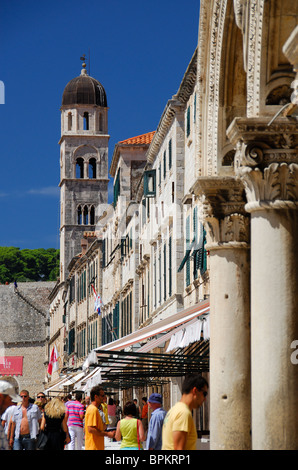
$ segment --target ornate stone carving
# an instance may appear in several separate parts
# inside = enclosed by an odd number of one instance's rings
[[[247,61],[248,47],[249,39],[248,35],[249,29],[249,9],[248,11],[249,6],[247,0],[234,0],[234,4],[235,20],[236,24],[242,32],[243,38],[243,54],[244,70],[247,71]]]
[[[244,194],[244,188],[242,182],[231,177],[203,177],[198,179],[196,183],[192,189],[195,194],[199,195],[203,210],[203,219],[206,223],[205,226],[207,233],[207,249],[216,249],[231,247],[246,247],[249,240],[249,217],[244,208],[245,203]]]
[[[227,133],[230,139],[236,146],[235,163],[235,173],[243,182],[248,202],[244,208],[249,211],[273,208],[278,209],[298,209],[298,129],[297,122],[286,119],[280,120],[269,126],[263,120],[249,119],[235,119]]]
[[[217,218],[211,215],[205,217],[206,225],[207,239],[208,241],[207,248],[210,249],[225,247],[228,243],[231,248],[240,247],[246,247],[249,239],[249,218],[241,214],[234,213],[234,214],[221,218]]]
[[[289,164],[285,163],[272,163],[267,167],[265,167],[263,171],[259,168],[243,167],[239,168],[238,172],[244,183],[248,202],[244,208],[249,212],[256,210],[267,209],[271,208],[280,209],[298,209],[298,164],[294,163]]]

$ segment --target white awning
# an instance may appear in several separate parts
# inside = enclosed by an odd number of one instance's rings
[[[99,367],[97,367],[92,373],[88,375],[84,381],[85,385],[81,388],[84,392],[89,391],[95,386],[100,384],[102,383],[101,374],[102,369]]]
[[[85,372],[81,372],[75,375],[71,375],[73,376],[69,377],[67,381],[60,384],[59,388],[62,389],[64,388],[62,387],[73,385],[78,382],[81,378],[85,376]]]
[[[60,385],[67,381],[69,378],[69,376],[64,376],[63,378],[57,381],[53,384],[49,384],[50,386],[44,390],[44,393],[46,393],[50,391],[55,391],[53,390],[59,391],[60,389]]]
[[[182,329],[186,323],[191,321],[202,315],[209,313],[210,307],[209,301],[204,301],[187,309],[181,311],[167,318],[151,324],[148,326],[140,329],[124,337],[95,349],[96,353],[102,350],[109,351],[119,351],[135,344],[142,342],[151,337],[153,337],[169,331],[173,334],[172,330],[182,325]],[[162,342],[165,338],[159,338],[158,341]]]

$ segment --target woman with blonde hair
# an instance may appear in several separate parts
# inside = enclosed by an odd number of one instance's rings
[[[65,445],[70,442],[70,438],[67,425],[66,409],[64,404],[59,397],[55,397],[46,405],[44,409],[44,413],[41,424],[41,431],[44,431],[47,437],[47,442],[44,450],[63,450]]]

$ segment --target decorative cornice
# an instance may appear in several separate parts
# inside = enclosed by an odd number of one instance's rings
[[[244,187],[241,181],[231,177],[199,177],[191,190],[200,198],[203,208],[203,213],[207,234],[207,249],[212,250],[226,248],[248,248],[249,234],[249,217],[244,208],[245,203],[244,192]]]
[[[266,209],[298,209],[298,125],[296,119],[280,118],[270,125],[262,119],[236,118],[229,127],[227,134],[236,149],[235,160],[235,173],[243,182],[248,202],[244,209],[249,212]]]

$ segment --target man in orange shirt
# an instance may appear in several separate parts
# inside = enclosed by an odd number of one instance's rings
[[[148,428],[148,408],[147,397],[143,397],[142,400],[143,406],[141,416],[143,426],[145,434],[146,435]]]
[[[99,412],[98,408],[103,401],[105,394],[103,389],[98,386],[96,386],[91,389],[90,395],[91,403],[87,408],[85,416],[85,450],[104,450],[104,436],[112,438],[115,436],[115,431],[105,431],[104,429],[105,427]]]

